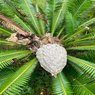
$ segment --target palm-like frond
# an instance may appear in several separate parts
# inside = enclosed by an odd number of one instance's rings
[[[64,27],[62,27],[57,35],[57,37],[61,37],[60,36],[62,33],[64,29]]]
[[[7,45],[11,45],[9,46],[16,45],[16,43],[5,41],[7,40],[0,40],[0,44]]]
[[[95,90],[93,89],[95,86],[94,81],[95,83],[95,79],[91,78],[89,75],[84,73],[84,71],[81,71],[81,69],[78,71],[79,68],[74,69],[71,65],[66,71],[68,71],[66,73],[69,80],[70,80],[71,86],[73,90],[74,93],[72,94],[78,95],[76,94],[80,95],[84,95],[82,94],[87,95],[91,95],[89,94],[94,95],[95,94]],[[73,66],[73,63],[72,64]]]
[[[73,89],[76,94],[84,95],[82,94],[87,95],[95,95],[92,91],[88,90],[90,89],[86,87],[84,83],[83,85],[80,81],[79,82],[76,78],[73,83],[74,86]],[[92,82],[92,84],[93,84],[93,83]]]
[[[1,9],[4,7],[5,11],[4,9],[5,13],[6,11],[8,16],[9,16],[21,26],[24,28],[22,29],[26,29],[28,31],[36,33],[34,32],[38,33],[37,32],[41,33],[39,32],[40,28],[38,31],[38,23],[36,22],[38,22],[36,18],[37,17],[32,14],[34,14],[34,10],[33,6],[31,6],[31,2],[32,1],[28,1],[28,2],[25,0],[24,1],[23,3],[23,0],[16,1],[14,0],[15,1],[9,0],[5,0],[0,3],[2,4],[3,2],[4,6],[3,7],[1,5]],[[9,9],[12,11],[10,12],[14,14],[12,14],[8,13],[7,10]],[[4,5],[5,6],[7,7],[5,9]],[[32,7],[33,8],[29,8],[31,7]],[[32,25],[32,30],[31,28]],[[30,10],[32,9],[32,11]],[[2,11],[3,11],[3,10],[0,10]],[[31,23],[31,27],[30,25]],[[23,27],[24,25],[25,27]]]
[[[1,8],[0,12],[5,15],[8,16],[12,17],[14,14],[14,13],[10,7],[6,4],[5,0],[0,0],[0,10]]]
[[[68,43],[67,45],[66,43],[66,46],[70,46],[74,45],[78,44],[76,45],[83,44],[85,45],[86,44],[86,40],[87,41],[91,41],[91,43],[87,43],[88,44],[89,44],[93,43],[94,45],[94,41],[93,41],[95,38],[95,33],[90,33],[88,34],[80,37],[80,38]]]
[[[29,53],[30,55],[30,51],[26,50],[10,50],[12,51],[8,51],[2,52],[0,54],[0,69],[1,69],[11,64],[12,63],[14,58],[18,58],[16,59],[22,58],[28,55]]]
[[[68,48],[66,49],[69,50],[95,50],[95,45],[90,45],[88,46],[79,46]]]
[[[37,24],[37,20],[35,20],[35,19],[31,10],[31,9],[30,5],[31,1],[27,2],[28,1],[24,0],[24,2],[29,13],[34,24],[35,28],[36,29],[37,29],[38,34],[41,35],[40,29],[39,28]]]
[[[73,33],[75,30],[75,21],[72,15],[68,10],[66,13],[65,20],[66,18],[66,30],[67,34],[73,34]]]
[[[94,78],[95,78],[95,64],[88,61],[86,61],[82,59],[77,58],[72,56],[68,56],[68,60],[71,62],[68,62],[72,65],[73,64],[74,64],[78,67],[80,68],[88,74],[90,74],[88,75]],[[73,65],[73,66],[74,66],[75,65]]]
[[[95,22],[95,18],[93,18],[81,24],[78,28],[80,28],[88,26],[94,23]]]
[[[34,68],[35,68],[37,64],[36,65],[37,61],[38,60],[34,59],[32,60],[31,61],[27,63],[23,66],[16,72],[10,77],[9,77],[3,85],[1,85],[0,90],[0,94],[3,95],[1,94],[7,95],[7,94],[11,95],[16,94],[20,94],[20,93],[22,89],[22,86],[23,88],[29,79],[31,74],[34,70]]]
[[[78,53],[80,54],[80,58],[83,59],[84,59],[93,63],[95,63],[95,52],[93,51],[87,51],[83,53]]]
[[[70,3],[70,10],[74,16],[75,17],[79,17],[80,15],[81,14],[86,11],[92,7],[92,4],[93,6],[95,2],[92,0],[71,0]]]
[[[64,16],[66,12],[67,8],[68,0],[60,1],[62,0],[57,1],[59,0],[48,0],[48,19],[50,22],[49,21],[50,25],[50,30],[52,33],[53,35],[57,27],[58,23],[60,23],[60,19],[61,15],[63,20],[64,18]],[[64,12],[63,10],[64,8]],[[56,11],[57,11],[57,12],[56,13]]]
[[[0,27],[0,33],[6,34],[9,35],[11,34],[11,32],[5,29]]]
[[[58,74],[59,75],[55,78],[53,78],[52,84],[53,94],[56,95],[72,95],[72,93],[71,89],[70,84],[63,73],[62,73]]]
[[[54,36],[58,37],[68,52],[68,65],[66,67],[66,71],[64,68],[64,74],[62,73],[58,74],[57,78],[52,78],[52,86],[53,94],[56,95],[72,95],[74,90],[74,95],[83,95],[81,94],[90,95],[94,95],[95,91],[94,93],[87,85],[89,85],[87,81],[88,80],[84,80],[86,85],[82,82],[82,78],[81,80],[78,79],[76,73],[73,77],[73,73],[70,68],[74,67],[80,75],[84,73],[86,75],[87,73],[91,79],[95,78],[95,63],[94,65],[95,59],[94,54],[93,54],[95,50],[95,24],[94,26],[95,20],[95,13],[90,9],[95,8],[95,1],[93,0],[40,0],[40,3],[39,0],[1,0],[0,3],[0,13],[10,18],[11,18],[12,21],[16,22],[18,26],[20,26],[21,29],[26,32],[32,32],[38,36],[40,37],[44,35],[46,33],[44,32],[49,32]],[[10,73],[8,77],[6,76],[4,81],[0,87],[0,95],[4,94],[5,95],[15,95],[13,94],[19,95],[22,90],[22,89],[30,78],[31,72],[33,72],[35,67],[36,67],[37,60],[35,59],[31,60],[31,58],[35,57],[34,53],[32,56],[30,51],[26,50],[26,48],[23,49],[25,50],[17,50],[18,46],[16,45],[17,47],[16,50],[11,50],[3,52],[4,50],[1,49],[0,58],[0,68],[2,71],[6,67],[10,68],[11,70],[10,66],[15,58],[18,59],[23,58],[23,60],[25,59],[30,60],[32,61],[28,62],[24,65],[18,69],[16,69],[17,71],[10,76],[11,75]],[[6,29],[3,24],[1,25],[0,26],[0,33],[4,35],[4,39],[1,34],[0,36],[2,40],[0,40],[0,47],[4,47],[3,46],[7,48],[8,44],[10,47],[15,44],[10,42],[5,41],[5,37],[10,35],[12,33],[11,31],[15,32],[13,28],[11,28],[11,30]],[[67,72],[68,68],[72,78],[67,76],[71,76]],[[69,55],[75,55],[80,58],[78,58]],[[28,59],[26,57],[30,54],[29,59]],[[72,91],[71,87],[75,89]],[[66,77],[70,80],[68,81]],[[92,82],[91,86],[94,83]],[[0,23],[2,23],[2,19],[1,21]],[[91,10],[91,15],[90,13]]]
[[[38,18],[38,21],[41,33],[44,35],[46,31],[45,30],[45,24],[47,24],[47,21],[45,21],[45,17],[43,16],[41,17],[43,18]],[[37,11],[38,15],[44,15],[42,14],[41,14],[40,9],[37,4],[35,4],[36,8],[36,13]]]
[[[94,89],[91,89],[95,87],[95,83],[94,85],[95,80],[89,77],[88,75],[83,74],[78,77],[75,76],[77,75],[74,75],[70,76],[71,81],[73,90],[74,92],[74,94],[83,95],[83,94],[86,95],[94,95],[95,91]],[[68,73],[70,74],[69,71]]]
[[[46,1],[48,0],[40,0],[40,3],[39,0],[32,0],[32,2],[34,5],[38,5],[38,7],[40,7],[45,13],[46,9]]]
[[[84,31],[88,29],[85,28],[83,28],[79,30],[72,34],[67,38],[66,38],[64,42],[66,43],[67,42],[73,39],[74,39],[75,36],[79,35],[79,34],[84,32]]]
[[[50,25],[49,26],[50,29],[49,30],[51,31],[53,27],[54,21],[54,17],[55,9],[58,3],[58,1],[56,0],[48,0],[47,10],[49,11],[47,11],[48,15],[48,20]]]
[[[26,29],[28,30],[26,31],[30,31],[31,33],[32,29],[30,29],[30,27],[25,23],[23,21],[19,16],[15,15],[16,22],[17,20],[21,25],[22,23],[22,26]]]

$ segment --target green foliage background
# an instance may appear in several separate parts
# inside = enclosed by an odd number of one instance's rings
[[[0,25],[0,95],[40,95],[41,92],[45,93],[42,95],[95,95],[95,10],[95,0],[39,0],[0,0],[0,15],[4,15],[10,18],[14,21],[22,28],[27,32],[31,32],[35,34],[40,37],[41,37],[47,32],[49,32],[54,36],[58,37],[61,41],[62,44],[66,49],[68,53],[68,58],[67,65],[60,74],[58,74],[57,78],[52,77],[51,75],[41,68],[38,61],[33,53],[29,51],[27,47],[26,46],[18,45],[15,43],[6,41],[5,39],[15,32],[14,30],[8,29],[2,25]],[[44,15],[44,19],[45,20],[37,18],[36,16],[37,12]],[[48,21],[47,22],[46,24],[44,20]]]

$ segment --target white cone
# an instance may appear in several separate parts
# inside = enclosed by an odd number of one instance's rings
[[[51,76],[55,76],[62,71],[62,69],[66,66],[67,62],[67,53],[64,47],[61,46],[57,44],[46,44],[48,45],[44,45],[37,50],[36,55],[37,58],[41,66],[42,67],[47,71],[53,75]]]

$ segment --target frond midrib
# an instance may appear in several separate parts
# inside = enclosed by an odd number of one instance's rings
[[[88,87],[86,87],[82,84],[76,79],[75,80],[76,82],[89,92],[91,95],[95,95],[95,94],[94,94],[88,89],[86,88]]]
[[[7,90],[5,89],[7,89],[17,80],[30,68],[33,64],[29,64],[29,66],[23,70],[21,74],[13,80],[10,84],[6,86],[7,87],[0,92],[1,95],[3,94],[1,93],[5,93],[3,92]],[[32,60],[35,61],[37,59]]]
[[[63,90],[62,90],[64,94],[65,95],[67,95],[66,90],[63,84],[61,77],[61,75],[58,75],[58,78],[62,87]]]
[[[88,63],[88,64],[86,64],[85,63],[84,59],[82,63],[81,61],[81,63],[80,62],[77,58],[73,57],[78,61],[76,62],[79,62],[81,64],[84,64],[84,65],[89,67],[95,70],[95,67],[94,67],[90,65],[89,65],[89,62],[86,61],[86,63]],[[70,57],[71,59],[72,57],[73,56],[68,55],[68,61]],[[81,58],[81,60],[82,60],[82,59]],[[72,61],[73,61],[73,60],[72,59]]]
[[[14,53],[6,54],[6,57],[7,55],[12,55],[13,54],[21,53],[22,52],[23,53],[23,52],[30,53],[30,51],[27,50],[16,51],[16,50],[13,52]],[[0,57],[2,57],[5,56],[5,54],[0,55]],[[16,51],[16,52],[15,51]],[[2,53],[2,52],[1,52]]]

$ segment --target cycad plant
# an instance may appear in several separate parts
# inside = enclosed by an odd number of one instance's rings
[[[95,11],[94,13],[95,7],[95,0],[0,0],[0,95],[56,95],[95,95],[95,40]],[[50,72],[51,74],[47,73]]]

